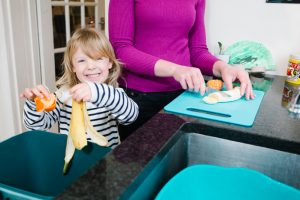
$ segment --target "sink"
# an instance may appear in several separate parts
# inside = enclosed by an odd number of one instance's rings
[[[123,194],[120,199],[154,199],[163,186],[176,174],[180,171],[190,166],[197,164],[205,164],[228,167],[240,167],[252,169],[262,173],[270,177],[275,180],[296,188],[300,190],[300,155],[298,154],[260,146],[242,142],[230,140],[214,136],[205,129],[197,131],[192,127],[194,123],[186,123],[179,129],[152,160],[148,164],[145,168]]]

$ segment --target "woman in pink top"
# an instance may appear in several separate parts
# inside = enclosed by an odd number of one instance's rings
[[[110,0],[109,11],[109,37],[118,58],[123,64],[123,77],[120,81],[121,86],[123,86],[130,97],[139,105],[140,113],[138,118],[133,125],[124,127],[120,127],[120,135],[122,140],[134,130],[149,119],[184,90],[191,90],[205,94],[205,83],[202,74],[219,77],[223,79],[228,89],[232,89],[232,82],[237,79],[241,82],[241,93],[246,95],[246,99],[254,98],[252,87],[248,74],[243,70],[231,66],[218,59],[209,53],[206,43],[205,26],[204,22],[205,0]]]

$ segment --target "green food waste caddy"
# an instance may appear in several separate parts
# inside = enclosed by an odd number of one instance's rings
[[[81,151],[76,150],[68,171],[66,175],[63,175],[64,160],[67,136],[62,134],[53,133],[42,131],[29,131],[24,133],[20,134],[0,143],[0,158],[1,162],[0,167],[0,199],[53,199],[82,175],[98,161],[106,155],[111,149],[106,147],[101,147],[93,143],[88,142],[88,145]]]

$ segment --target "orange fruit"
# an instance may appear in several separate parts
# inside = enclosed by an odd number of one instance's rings
[[[51,92],[50,97],[48,100],[46,97],[42,98],[36,97],[34,99],[36,106],[36,111],[39,112],[45,111],[48,112],[53,111],[51,110],[55,109],[56,105],[56,98],[54,94],[52,93]]]
[[[217,90],[221,90],[223,86],[223,84],[222,80],[214,79],[213,80],[209,80],[207,83],[207,86],[210,88]]]

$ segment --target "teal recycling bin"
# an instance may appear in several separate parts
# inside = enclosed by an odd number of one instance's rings
[[[106,155],[111,149],[106,147],[101,147],[93,143],[89,143],[84,149],[80,151],[76,150],[67,174],[63,176],[63,169],[65,152],[67,136],[62,134],[53,133],[42,131],[30,131],[20,134],[0,143],[0,198],[7,199],[52,199],[60,193],[82,175],[98,161]]]
[[[201,164],[199,165],[193,165],[184,169],[181,171],[168,181],[158,194],[155,200],[165,200],[169,199],[176,200],[180,200],[184,199],[195,200],[201,199],[202,200],[281,200],[285,199],[292,200],[300,200],[300,191],[294,188],[270,178],[270,177],[263,174],[255,170],[246,168],[230,167],[224,167],[213,165],[205,165]]]

